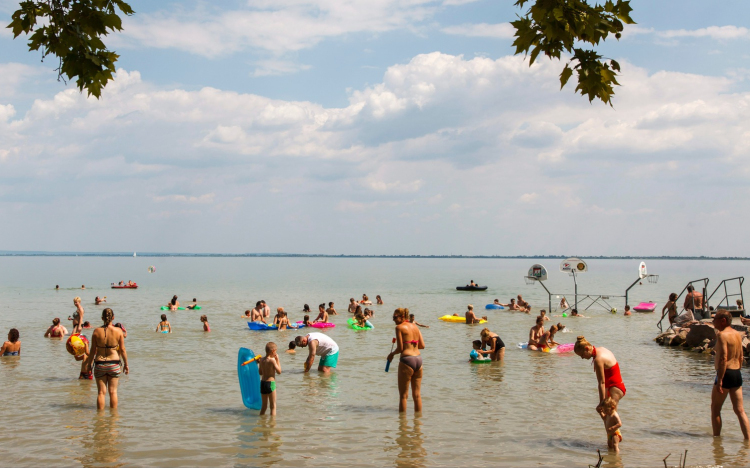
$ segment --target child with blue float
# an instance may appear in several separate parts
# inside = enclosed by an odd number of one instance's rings
[[[261,377],[260,390],[262,401],[262,406],[260,411],[260,415],[264,415],[266,411],[270,406],[270,415],[276,415],[276,387],[275,376],[281,373],[280,361],[277,352],[277,346],[274,342],[270,342],[265,345],[266,356],[260,359],[258,363],[258,371]]]
[[[474,340],[472,343],[473,348],[470,354],[470,361],[474,362],[475,361],[481,361],[490,360],[490,358],[485,356],[479,352],[482,348],[482,344],[481,340]]]

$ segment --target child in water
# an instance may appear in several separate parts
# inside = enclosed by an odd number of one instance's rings
[[[283,330],[289,328],[290,323],[286,312],[282,310],[279,312],[280,316],[278,320],[277,326],[279,330]]]
[[[295,341],[291,341],[290,340],[288,350],[287,348],[286,353],[292,354],[296,354],[295,347],[296,349],[296,345]]]
[[[409,317],[409,321],[419,327],[429,328],[429,326],[428,325],[424,325],[417,322],[416,322],[414,314],[410,314]]]
[[[367,326],[366,320],[363,313],[361,309],[357,312],[356,312],[354,317],[356,322],[357,326],[364,328]]]
[[[472,343],[473,350],[470,353],[470,361],[481,361],[486,360],[491,358],[483,356],[480,352],[482,344],[481,340],[474,340]]]
[[[303,324],[306,326],[311,326],[311,322],[309,320],[309,315],[305,315],[303,319]]]
[[[157,326],[155,331],[157,332],[166,333],[170,333],[172,332],[170,323],[167,321],[167,317],[166,314],[161,314],[161,321]]]
[[[186,309],[191,310],[195,309],[198,305],[197,303],[197,299],[195,298],[193,298],[193,300],[192,304],[187,305],[186,308]]]
[[[604,421],[607,433],[608,443],[608,447],[618,453],[619,453],[619,444],[622,440],[622,436],[619,429],[622,427],[622,423],[617,411],[617,402],[610,397],[607,397],[603,403],[603,410],[605,417]]]
[[[202,315],[200,318],[200,320],[203,324],[203,328],[204,332],[210,332],[210,326],[208,322],[207,317],[206,315]]]
[[[276,389],[275,374],[281,374],[280,360],[277,351],[277,344],[270,342],[265,345],[266,356],[260,359],[258,366],[259,373],[261,377],[260,389],[262,400],[262,407],[259,414],[263,416],[270,405],[270,413],[272,416],[276,415]]]

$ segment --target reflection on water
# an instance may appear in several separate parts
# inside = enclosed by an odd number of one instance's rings
[[[503,368],[506,362],[502,361],[495,361],[495,362],[484,364],[475,364],[471,366],[471,370],[477,377],[479,379],[490,382],[502,383],[503,381],[504,373]]]
[[[85,467],[118,467],[126,464],[119,461],[122,455],[122,451],[120,447],[123,441],[123,437],[119,430],[118,423],[120,417],[117,409],[112,409],[108,411],[92,413],[94,414],[90,433],[86,435],[81,439],[82,451],[82,456],[76,459]]]
[[[271,466],[283,460],[280,449],[282,445],[281,436],[276,430],[276,417],[268,415],[260,416],[254,410],[245,410],[239,416],[240,424],[238,432],[239,449],[237,455],[236,467],[255,466]]]
[[[728,454],[724,446],[726,442],[723,437],[713,437],[713,447],[714,461],[716,465],[733,466],[746,466],[750,465],[750,441],[744,440],[739,443],[739,447],[733,447],[728,450]]]
[[[21,356],[4,356],[0,358],[0,363],[4,369],[11,370],[16,369],[19,365],[21,361]]]
[[[420,415],[408,416],[402,413],[400,416],[398,434],[396,441],[400,449],[395,460],[395,466],[399,468],[414,468],[423,467],[427,465],[426,457],[427,453],[423,446],[422,420]],[[411,419],[413,426],[409,425]]]

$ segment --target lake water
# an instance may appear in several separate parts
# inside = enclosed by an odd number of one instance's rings
[[[21,331],[22,358],[0,358],[0,397],[3,424],[0,433],[0,458],[5,466],[235,466],[584,466],[597,460],[596,449],[607,453],[605,431],[594,409],[598,398],[592,365],[572,354],[553,355],[519,350],[514,344],[526,340],[534,315],[489,310],[489,328],[500,335],[508,347],[503,362],[484,365],[468,364],[468,354],[482,327],[439,322],[438,316],[463,311],[470,302],[484,315],[484,305],[499,297],[503,303],[520,292],[536,309],[548,307],[545,293],[539,285],[526,285],[523,278],[532,260],[449,259],[0,257],[0,333],[14,326]],[[571,332],[557,335],[558,342],[573,342],[580,333],[596,345],[612,349],[620,363],[627,392],[618,409],[623,420],[621,454],[606,454],[604,466],[657,466],[668,453],[674,465],[687,448],[689,464],[750,466],[750,446],[744,442],[728,399],[724,411],[724,437],[712,439],[709,406],[713,370],[710,356],[659,347],[655,342],[657,314],[622,315],[622,298],[607,300],[621,311],[616,316],[599,309],[582,312],[591,318],[558,318]],[[130,334],[126,340],[131,373],[121,378],[119,410],[95,411],[96,383],[77,380],[80,365],[65,351],[64,342],[42,338],[53,317],[67,318],[73,311],[72,299],[81,295],[87,319],[97,326],[102,307],[93,305],[94,296],[104,296]],[[294,320],[302,319],[302,305],[334,301],[341,314],[331,319],[338,327],[327,332],[341,347],[338,369],[330,376],[302,373],[305,354],[290,355],[282,352],[298,331],[250,332],[241,314],[262,298],[273,308],[283,306]],[[399,416],[396,372],[383,372],[394,334],[390,313],[401,305],[409,308],[425,328],[423,415],[414,417],[410,399],[408,414]],[[236,373],[236,352],[241,345],[260,352],[268,340],[279,344],[283,374],[278,377],[278,416],[271,418],[243,408]],[[746,274],[750,261],[659,261],[649,261],[649,273],[661,274],[659,283],[634,287],[630,302],[656,300],[660,310],[670,292],[680,292],[687,281],[709,276],[712,290],[720,280]],[[619,295],[637,278],[637,260],[597,260],[589,262],[590,271],[579,278],[579,293]],[[380,294],[387,304],[375,308],[374,331],[357,332],[346,328],[348,298]],[[196,296],[203,310],[168,312],[174,334],[155,334],[160,309],[175,293],[184,304]],[[573,292],[572,278],[557,271],[557,261],[546,261],[551,277],[546,284],[554,292]],[[455,287],[472,279],[491,288],[485,293],[456,292]],[[139,290],[110,290],[109,283],[121,280],[139,282]],[[203,334],[199,315],[208,314],[212,332]]]

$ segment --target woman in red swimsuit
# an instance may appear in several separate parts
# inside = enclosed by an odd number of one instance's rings
[[[421,350],[425,348],[424,340],[419,328],[408,320],[409,310],[404,307],[394,310],[393,319],[396,324],[396,330],[397,348],[389,354],[387,360],[391,362],[395,355],[401,354],[398,370],[398,386],[400,397],[399,412],[405,412],[409,393],[409,386],[411,386],[415,412],[422,412],[421,383],[423,372]]]
[[[602,418],[605,417],[602,406],[605,399],[610,396],[616,403],[625,395],[626,391],[621,375],[619,365],[613,353],[604,347],[597,348],[587,341],[584,336],[578,336],[574,348],[574,352],[583,359],[589,359],[593,358],[594,369],[597,377],[600,402],[596,408]]]

